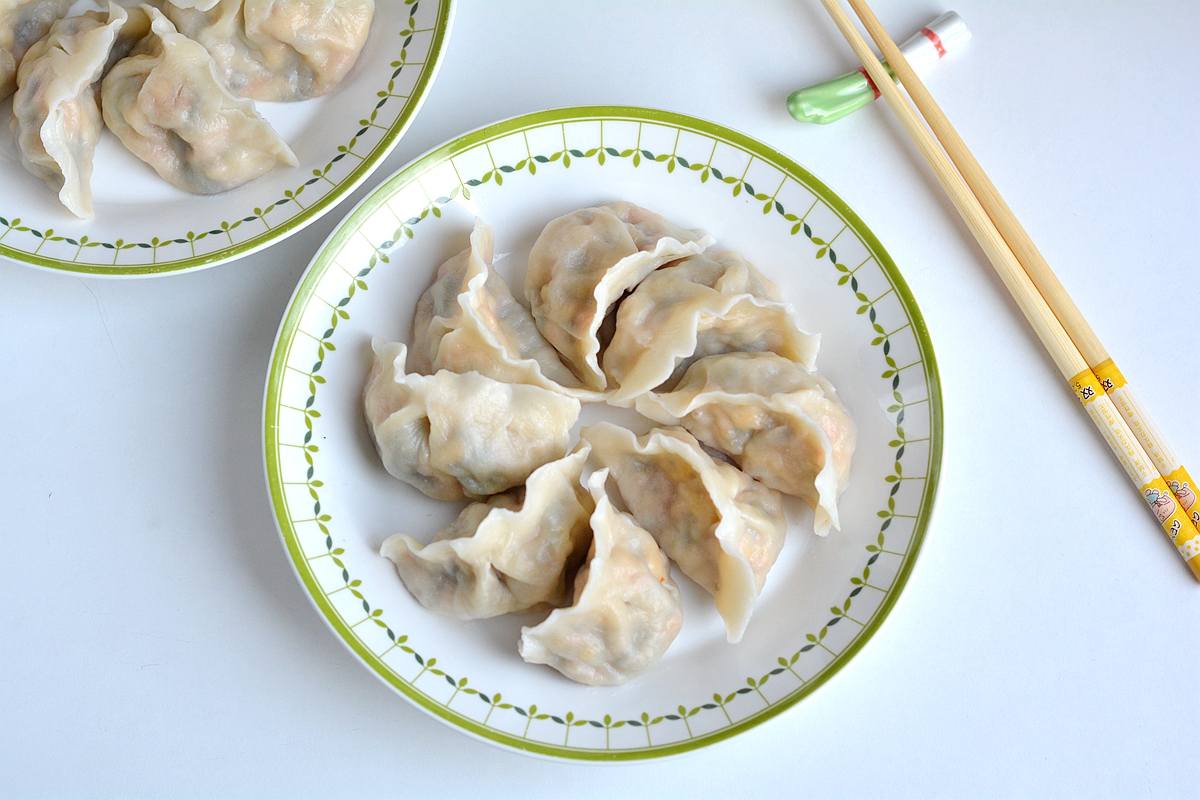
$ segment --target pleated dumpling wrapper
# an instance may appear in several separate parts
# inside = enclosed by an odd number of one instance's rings
[[[208,49],[216,61],[218,72],[237,96],[261,101],[296,102],[323,95],[338,85],[354,65],[366,42],[376,6],[372,0],[195,0],[165,6],[165,10],[178,29]]]
[[[56,191],[61,202],[77,217],[90,220],[94,217],[91,186],[94,154],[103,128],[103,121],[96,84],[101,77],[120,29],[128,17],[126,10],[111,2],[107,14],[93,12],[60,20],[54,23],[48,35],[27,50],[19,68],[10,125],[24,167]]]
[[[611,382],[620,385],[607,401],[618,406],[631,407],[636,397],[661,385],[670,388],[693,361],[705,356],[729,352],[772,351],[811,368],[815,363],[821,337],[803,331],[792,304],[784,302],[778,288],[742,257],[729,250],[692,256],[653,272],[619,305],[614,336],[603,355],[603,367]]]
[[[518,650],[525,662],[549,665],[573,681],[589,685],[620,685],[644,673],[657,664],[680,630],[683,616],[679,590],[669,574],[670,562],[652,537],[631,516],[615,510],[604,489],[608,470],[599,470],[591,475],[587,485],[596,506],[590,521],[593,537],[587,561],[575,577],[573,605],[553,611],[540,625],[523,628]]]
[[[640,413],[660,423],[683,426],[703,443],[729,456],[743,470],[771,488],[802,498],[814,509],[814,530],[824,536],[831,526],[840,528],[837,501],[848,480],[856,441],[856,427],[828,380],[789,360],[771,353],[734,353],[703,358],[693,364],[672,392],[639,396],[636,407]]]
[[[742,637],[769,572],[784,545],[786,526],[781,495],[727,463],[715,461],[688,432],[680,428],[657,428],[639,438],[626,429],[602,422],[582,430],[580,436],[591,445],[594,457],[613,473],[623,501],[640,525],[651,533],[663,549],[691,579],[714,596],[716,607],[725,623],[728,641],[736,644]]]
[[[580,396],[586,391],[538,330],[530,313],[516,301],[503,277],[492,266],[495,239],[493,229],[477,217],[467,250],[449,259],[439,268],[434,282],[417,303],[413,326],[411,368],[417,373],[430,374],[444,368],[457,373],[473,371],[502,382],[528,384]]]
[[[531,249],[524,290],[539,329],[589,389],[604,390],[608,381],[598,362],[601,348],[599,330],[610,308],[630,289],[657,268],[670,261],[703,251],[715,241],[705,233],[679,228],[658,215],[625,201],[582,209],[549,222]]]
[[[387,472],[436,499],[459,500],[493,495],[524,483],[535,469],[568,453],[570,432],[578,418],[581,406],[577,399],[535,386],[502,383],[475,373],[458,374],[443,370],[429,377],[405,372],[407,347],[376,337],[372,343],[376,358],[364,386],[363,403],[368,428]]]
[[[590,540],[589,518],[595,506],[579,480],[589,449],[584,443],[568,456],[536,468],[524,486],[467,506],[452,524],[442,529],[427,546],[404,534],[393,535],[383,543],[380,553],[393,561],[406,588],[426,608],[466,620],[494,617],[504,613],[528,611],[544,604],[560,607],[570,600],[569,580],[585,556]]]
[[[178,189],[197,194],[213,194],[233,189],[261,176],[280,164],[296,167],[299,161],[285,142],[258,113],[252,102],[235,97],[217,75],[212,58],[204,48],[176,31],[171,22],[156,9],[145,5],[151,17],[151,34],[138,43],[129,57],[116,64],[102,82],[102,108],[105,122],[127,148]]]
[[[66,16],[74,0],[0,0],[0,102],[14,93],[17,87],[17,73],[27,51],[36,43],[45,37],[54,23]]]

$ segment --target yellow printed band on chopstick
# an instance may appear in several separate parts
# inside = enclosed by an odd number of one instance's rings
[[[1113,400],[1119,411],[1141,443],[1161,474],[1166,477],[1167,486],[1200,534],[1200,507],[1197,503],[1196,484],[1151,419],[1141,403],[1114,362],[1110,357],[1098,365],[1093,370],[1103,389]]]
[[[1085,406],[1100,396],[1104,395],[1101,383],[1091,369],[1082,371],[1070,380],[1070,384],[1077,397]]]
[[[1100,381],[1101,385],[1105,392],[1111,394],[1116,390],[1125,387],[1127,382],[1125,378],[1110,357],[1093,368],[1093,372]]]
[[[1121,416],[1111,398],[1103,392],[1101,380],[1088,368],[1070,379],[1069,384],[1134,484],[1138,486],[1142,497],[1195,576],[1200,580],[1200,535],[1170,491],[1166,481],[1150,461],[1145,451],[1131,435],[1130,429],[1122,423]]]

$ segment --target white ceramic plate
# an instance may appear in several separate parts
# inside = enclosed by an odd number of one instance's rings
[[[369,39],[357,64],[340,86],[327,96],[300,103],[257,103],[259,110],[291,146],[301,164],[295,168],[279,167],[261,178],[229,192],[212,196],[191,195],[166,183],[106,130],[97,149],[93,179],[95,219],[84,222],[70,213],[46,185],[23,168],[8,129],[12,99],[0,102],[0,255],[40,267],[100,275],[138,276],[198,269],[235,259],[271,245],[320,217],[368,177],[394,147],[415,116],[430,89],[446,45],[452,20],[451,0],[387,0],[378,3]]]
[[[577,108],[532,114],[467,134],[421,158],[377,188],[331,235],[300,282],[280,329],[265,390],[264,446],[269,489],[288,557],[322,617],[371,671],[430,714],[474,736],[521,751],[570,759],[614,760],[657,757],[705,745],[745,730],[796,704],[852,659],[892,608],[914,565],[930,517],[941,455],[940,395],[933,353],[921,317],[897,269],[869,230],[830,190],[794,162],[754,140],[712,123],[660,111],[626,108]],[[859,443],[848,488],[841,501],[842,530],[822,539],[811,533],[811,511],[791,502],[788,540],[741,643],[730,646],[710,598],[677,573],[685,600],[684,629],[655,670],[621,687],[597,688],[576,685],[547,667],[525,664],[515,651],[521,625],[538,621],[534,614],[463,623],[425,610],[408,594],[378,547],[388,535],[403,530],[427,542],[462,506],[429,499],[385,473],[368,438],[358,399],[371,361],[371,336],[406,341],[416,301],[443,260],[464,248],[476,214],[495,227],[499,268],[520,296],[527,253],[545,223],[563,213],[613,199],[630,199],[687,228],[706,228],[722,247],[736,249],[778,283],[809,328],[824,335],[817,366],[834,382],[859,425]],[[609,417],[641,430],[650,426],[633,412],[586,405],[581,423]]]

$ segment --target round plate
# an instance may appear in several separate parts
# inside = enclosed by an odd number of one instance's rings
[[[265,393],[264,442],[268,486],[287,555],[315,606],[340,639],[381,679],[434,717],[485,741],[544,756],[597,760],[646,759],[696,748],[742,732],[797,704],[852,659],[888,615],[911,573],[929,521],[937,484],[942,440],[940,391],[932,347],[916,306],[896,267],[871,232],[833,192],[792,160],[756,141],[713,123],[652,109],[597,107],[556,110],[520,117],[462,136],[412,163],[367,197],[327,239],[295,291],[278,335]],[[427,498],[383,471],[362,420],[360,392],[371,361],[371,336],[407,341],[414,305],[442,262],[465,247],[476,214],[496,228],[497,267],[520,297],[527,254],[546,222],[571,210],[617,199],[634,201],[687,228],[705,228],[722,247],[737,250],[777,283],[809,329],[823,335],[818,367],[835,384],[858,425],[859,441],[848,488],[841,500],[842,529],[822,538],[812,534],[812,513],[799,502],[788,503],[789,537],[740,644],[729,645],[711,599],[677,573],[684,599],[684,630],[654,670],[621,687],[601,688],[576,685],[547,667],[525,664],[515,650],[521,627],[540,620],[534,613],[466,623],[425,610],[408,594],[379,548],[386,536],[403,530],[426,542],[462,508]],[[581,425],[606,417],[643,430],[650,425],[632,412],[585,405]]]
[[[98,146],[92,183],[96,218],[81,221],[62,206],[54,192],[23,168],[12,137],[0,134],[0,255],[39,267],[109,276],[138,276],[198,269],[245,256],[279,241],[323,215],[369,176],[400,140],[428,93],[444,52],[452,21],[451,0],[378,1],[370,35],[356,66],[338,88],[326,96],[299,103],[257,103],[258,109],[291,146],[301,164],[295,168],[281,167],[237,189],[214,196],[191,195],[168,184],[106,130]],[[7,129],[12,100],[0,102],[0,126]]]

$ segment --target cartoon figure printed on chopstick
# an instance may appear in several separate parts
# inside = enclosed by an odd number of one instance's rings
[[[1200,524],[1200,507],[1196,507],[1197,495],[1187,481],[1182,481],[1168,480],[1167,483],[1172,492],[1178,500],[1185,512],[1189,512],[1193,522]]]
[[[1172,480],[1168,480],[1167,483],[1172,492],[1179,501],[1185,511],[1190,511],[1195,504],[1196,500],[1196,495],[1186,480],[1182,482]]]
[[[1176,510],[1176,504],[1174,499],[1170,493],[1160,493],[1157,488],[1150,488],[1145,490],[1145,496],[1154,513],[1159,520],[1160,524],[1164,524]]]

